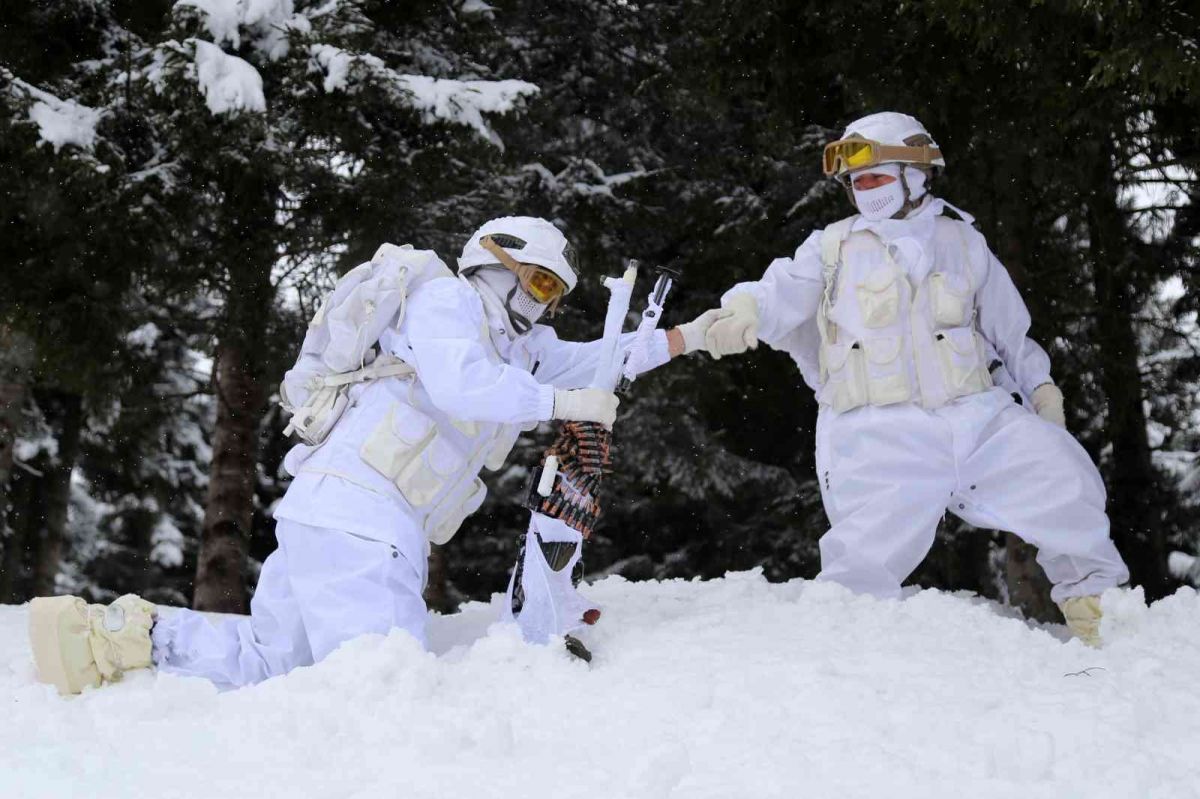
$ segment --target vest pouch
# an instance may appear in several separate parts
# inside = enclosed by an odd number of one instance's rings
[[[450,493],[439,505],[436,511],[430,514],[426,522],[426,536],[431,543],[441,545],[447,543],[456,533],[465,519],[481,506],[486,495],[486,485],[477,477]]]
[[[911,393],[906,361],[901,355],[903,342],[899,336],[871,338],[864,341],[868,396],[872,405],[886,405],[908,401],[911,397]]]
[[[330,386],[320,385],[308,394],[303,405],[292,410],[293,415],[284,434],[294,434],[305,444],[312,446],[319,446],[325,441],[349,405],[349,385]],[[280,391],[283,401],[287,403],[285,384],[281,384]]]
[[[484,467],[491,471],[496,471],[503,467],[516,443],[521,431],[517,425],[510,425],[506,424],[499,427],[496,437],[491,444],[484,461]]]
[[[932,314],[936,326],[955,327],[963,325],[967,322],[971,304],[970,287],[966,277],[960,274],[940,273],[930,274],[929,281]]]
[[[394,403],[385,416],[365,439],[359,450],[360,457],[370,466],[393,482],[397,481],[402,471],[421,454],[434,438],[436,430],[432,419],[414,408],[404,403]]]
[[[881,267],[871,272],[865,281],[857,285],[855,291],[862,322],[868,328],[880,328],[895,324],[897,320],[900,301],[899,289],[896,278],[896,271],[889,267]]]
[[[939,330],[935,332],[935,344],[939,357],[944,381],[948,396],[955,398],[984,391],[992,386],[991,377],[987,370],[982,341],[972,326]]]
[[[868,404],[869,399],[864,351],[858,342],[846,343],[829,344],[825,348],[825,360],[828,371],[828,377],[821,393],[822,401],[831,406],[838,413]]]
[[[466,464],[466,458],[441,436],[436,436],[412,460],[407,463],[393,481],[407,501],[416,509],[423,509],[430,505],[437,497],[462,471]]]

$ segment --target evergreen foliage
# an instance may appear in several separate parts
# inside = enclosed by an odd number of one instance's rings
[[[429,3],[56,0],[12,3],[0,25],[0,364],[19,391],[0,393],[0,601],[22,600],[47,585],[100,598],[135,589],[156,600],[238,611],[273,540],[269,511],[284,489],[282,420],[270,401],[316,302],[335,277],[388,241],[435,248],[451,263],[471,230],[490,217],[516,213],[546,216],[562,226],[583,256],[586,278],[555,324],[566,339],[596,336],[605,298],[597,277],[618,272],[625,257],[683,269],[667,322],[685,322],[850,208],[838,187],[820,177],[819,150],[850,119],[873,110],[900,109],[923,118],[947,154],[948,168],[933,190],[971,213],[1021,288],[1068,400],[1069,426],[1104,470],[1117,544],[1151,597],[1173,589],[1167,554],[1200,548],[1197,275],[1200,68],[1197,12],[1181,3],[813,2],[563,0]],[[814,575],[824,520],[812,468],[813,400],[786,356],[765,349],[719,363],[697,355],[641,379],[622,404],[605,518],[586,555],[590,571],[638,578],[708,576],[761,565],[772,580]],[[516,501],[551,429],[524,435],[507,469],[489,477],[490,499],[443,551],[438,606],[502,590],[527,516]],[[1029,613],[1046,612],[1019,595],[1030,568],[1011,541],[951,523],[915,581],[1019,599]],[[15,467],[5,466],[6,419],[19,420]],[[32,367],[19,367],[20,347],[32,348]]]

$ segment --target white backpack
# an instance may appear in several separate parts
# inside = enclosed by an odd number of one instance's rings
[[[408,294],[420,284],[439,277],[453,277],[453,273],[432,250],[414,250],[411,245],[382,244],[371,260],[343,275],[322,302],[310,322],[297,361],[285,375],[280,387],[280,406],[293,416],[284,434],[293,434],[312,447],[322,444],[348,405],[349,388],[354,384],[380,378],[413,374],[413,367],[393,356],[377,354],[376,344],[388,326],[400,326]]]

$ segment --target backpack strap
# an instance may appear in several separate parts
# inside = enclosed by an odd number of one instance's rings
[[[400,307],[395,317],[394,326],[398,328],[403,321],[407,307],[408,295],[411,290],[415,289],[414,280],[421,283],[441,277],[454,277],[454,273],[431,250],[415,250],[411,244],[397,245],[386,243],[378,248],[371,260],[371,265],[396,269],[406,284]]]
[[[335,387],[389,377],[405,377],[415,373],[415,369],[409,364],[393,355],[385,354],[379,356],[368,365],[354,371],[329,375],[323,378],[322,382],[324,386]]]

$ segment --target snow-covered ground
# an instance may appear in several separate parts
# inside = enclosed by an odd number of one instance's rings
[[[0,606],[0,798],[248,797],[380,799],[384,797],[869,797],[1200,798],[1200,595],[1188,588],[1147,609],[1136,592],[1106,596],[1105,649],[1096,652],[1065,638],[1063,628],[1033,628],[996,605],[968,597],[920,590],[901,602],[880,602],[810,581],[769,584],[756,572],[708,582],[629,583],[612,577],[588,589],[605,606],[605,615],[588,639],[597,656],[589,668],[558,648],[525,646],[510,627],[491,625],[496,609],[480,603],[433,621],[431,655],[400,634],[355,640],[322,663],[252,688],[220,694],[204,681],[141,672],[122,683],[66,701],[34,681],[25,634],[25,607]]]

